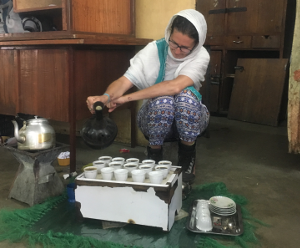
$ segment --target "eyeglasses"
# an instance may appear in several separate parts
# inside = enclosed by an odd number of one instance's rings
[[[181,52],[185,53],[186,54],[190,53],[195,48],[191,49],[188,49],[188,48],[184,46],[180,46],[175,42],[170,39],[169,40],[169,44],[170,48],[175,49],[179,48]]]

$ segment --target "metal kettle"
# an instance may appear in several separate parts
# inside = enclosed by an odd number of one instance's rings
[[[56,139],[55,132],[53,128],[46,119],[42,118],[38,118],[36,115],[34,119],[30,119],[26,121],[23,121],[23,126],[19,131],[18,124],[15,120],[11,120],[14,126],[14,135],[18,142],[18,149],[23,150],[42,150],[51,148],[55,147]]]

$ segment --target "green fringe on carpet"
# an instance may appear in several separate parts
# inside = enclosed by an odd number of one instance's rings
[[[50,231],[44,234],[30,231],[30,227],[35,223],[49,211],[67,198],[66,194],[60,196],[51,198],[45,202],[26,209],[14,210],[15,211],[4,210],[0,210],[0,242],[6,240],[13,242],[20,242],[27,240],[29,247],[35,247],[36,244],[41,244],[45,247],[57,247],[88,248],[92,247],[115,248],[120,248],[125,247],[121,244],[107,241],[101,241],[93,238],[74,235],[70,233],[54,233]],[[241,206],[243,219],[244,231],[242,235],[236,237],[217,235],[202,235],[201,240],[198,244],[197,248],[248,248],[259,245],[259,243],[255,235],[256,224],[268,226],[266,224],[252,217],[245,207],[247,201],[245,197],[232,194],[228,191],[224,183],[213,183],[203,185],[195,186],[190,195],[183,203],[183,209],[189,212],[189,208],[195,199],[208,199],[214,195],[226,196],[232,199]],[[137,246],[130,246],[136,248],[140,248]],[[214,239],[221,239],[220,242]]]

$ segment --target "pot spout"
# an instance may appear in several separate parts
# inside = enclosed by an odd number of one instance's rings
[[[20,136],[19,134],[18,123],[14,120],[12,120],[12,122],[14,126],[14,135],[17,141],[21,143],[24,143],[26,139],[25,136]],[[25,126],[21,127],[24,128],[24,127]]]

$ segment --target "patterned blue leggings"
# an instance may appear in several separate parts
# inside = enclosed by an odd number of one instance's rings
[[[204,106],[190,90],[183,90],[180,94],[173,96],[163,96],[151,99],[149,99],[147,103],[142,106],[138,113],[137,119],[138,125],[144,135],[149,137],[149,145],[163,145],[164,140],[172,138],[178,138],[187,142],[192,142],[196,140],[198,135],[205,130],[208,125],[210,115],[205,105]]]

